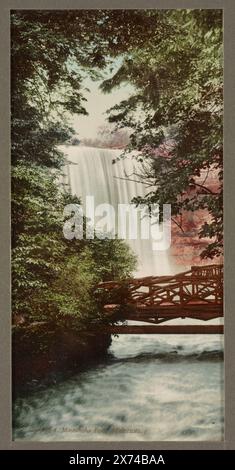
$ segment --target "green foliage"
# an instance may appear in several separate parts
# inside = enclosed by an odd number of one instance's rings
[[[96,79],[99,71],[105,64],[105,60],[100,54],[100,46],[106,48],[106,39],[100,44],[99,21],[106,16],[104,12],[80,12],[78,25],[77,11],[31,11],[12,12],[12,121],[11,125],[12,159],[12,287],[13,313],[15,322],[31,323],[35,321],[49,321],[58,325],[84,327],[89,323],[99,323],[103,321],[101,314],[101,304],[94,296],[94,290],[97,282],[107,279],[120,278],[129,275],[134,266],[135,261],[128,248],[119,240],[88,241],[84,240],[68,241],[63,236],[63,213],[64,205],[70,202],[79,204],[80,201],[58,188],[58,178],[64,162],[63,155],[58,149],[59,144],[69,142],[73,133],[67,119],[69,112],[86,114],[82,92],[82,80],[85,73]]]
[[[132,271],[136,266],[136,257],[131,251],[129,247],[123,240],[115,239],[108,239],[103,240],[95,239],[89,242],[92,252],[94,260],[97,266],[97,273],[101,281],[120,280],[130,277]]]
[[[31,319],[41,320],[43,319],[58,325],[63,325],[69,328],[79,326],[79,328],[101,321],[102,317],[97,307],[93,292],[95,286],[99,279],[95,272],[96,266],[89,248],[85,249],[73,256],[71,254],[65,262],[65,257],[60,258],[60,262],[57,268],[57,273],[45,287],[41,291],[39,290],[32,293],[32,301],[33,308]]]
[[[135,92],[130,98],[113,107],[110,111],[109,120],[120,128],[127,127],[131,129],[130,144],[126,152],[138,150],[138,159],[144,163],[141,178],[150,188],[147,196],[143,199],[136,197],[134,203],[171,203],[173,216],[200,209],[208,211],[208,222],[199,228],[199,236],[213,239],[201,256],[211,258],[220,254],[222,250],[222,208],[223,122],[223,73],[222,10],[165,10],[161,24],[165,26],[161,30],[168,31],[167,37],[158,33],[159,13],[142,11],[143,23],[147,26],[150,17],[155,16],[156,24],[156,32],[149,28],[144,44],[128,50],[118,71],[110,78],[103,82],[102,89],[107,93],[127,80],[134,86]],[[217,186],[214,190],[209,187],[210,174],[217,174]],[[157,154],[154,150],[162,144],[162,154]]]

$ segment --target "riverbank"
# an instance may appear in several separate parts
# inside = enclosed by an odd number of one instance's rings
[[[74,372],[81,371],[97,363],[106,357],[108,348],[111,344],[111,336],[107,334],[82,332],[67,328],[56,327],[47,323],[37,323],[29,325],[31,327],[17,327],[13,329],[12,345],[13,389],[13,395],[16,396],[25,390],[42,388],[42,386],[49,385],[55,383],[59,380],[60,374],[64,377],[65,373],[69,374]]]

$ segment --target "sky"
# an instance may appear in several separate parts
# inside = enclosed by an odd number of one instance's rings
[[[132,90],[131,85],[122,85],[121,87],[117,88],[108,94],[104,94],[99,88],[100,82],[94,82],[90,79],[86,79],[84,83],[84,87],[89,88],[90,92],[83,93],[88,102],[84,102],[84,106],[89,114],[88,116],[78,115],[74,115],[72,118],[72,125],[75,131],[80,139],[87,138],[95,138],[99,127],[105,124],[107,117],[105,113],[109,108],[118,103],[122,100],[127,98],[130,94]]]

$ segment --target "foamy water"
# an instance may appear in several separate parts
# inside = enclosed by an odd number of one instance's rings
[[[176,336],[128,335],[114,339],[110,351],[110,357],[100,365],[40,391],[32,393],[28,397],[16,399],[14,410],[14,439],[23,439],[37,441],[158,441],[174,440],[187,441],[218,441],[223,439],[223,362],[222,357],[223,343],[220,335],[180,335]]]

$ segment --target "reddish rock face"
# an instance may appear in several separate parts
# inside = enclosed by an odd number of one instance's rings
[[[172,234],[171,253],[176,263],[183,266],[202,265],[206,265],[212,262],[212,259],[202,259],[200,255],[211,242],[216,241],[212,238],[199,238],[199,233],[205,222],[210,223],[213,219],[207,210],[200,209],[193,211],[185,211],[179,216],[172,217],[176,223],[172,222]],[[191,186],[187,192],[180,196],[181,203],[185,198],[189,199],[194,198],[198,199],[208,194],[214,193],[216,195],[220,193],[222,181],[219,179],[220,163],[218,158],[218,162],[209,168],[202,169],[199,176],[193,176]],[[162,157],[171,160],[175,144],[174,140],[172,138],[155,149],[147,148],[148,153],[155,157]],[[213,257],[213,264],[223,264],[223,256]],[[187,160],[179,162],[179,167],[187,165]]]
[[[205,238],[200,239],[198,235],[200,229],[205,222],[211,223],[211,216],[207,210],[197,210],[193,212],[185,212],[182,216],[178,216],[174,218],[178,224],[182,227],[182,231],[174,222],[172,225],[172,240],[171,251],[177,264],[198,265],[204,265],[208,264],[208,259],[202,259],[199,254],[207,247],[208,243],[213,242],[213,239]],[[196,183],[205,185],[209,190],[216,194],[219,192],[220,183],[218,175],[218,170],[212,168],[209,170],[203,170],[199,178],[195,179]],[[183,197],[197,196],[199,198],[202,193],[199,187],[194,186]],[[223,257],[222,255],[213,259],[213,264],[219,264],[223,263]]]

